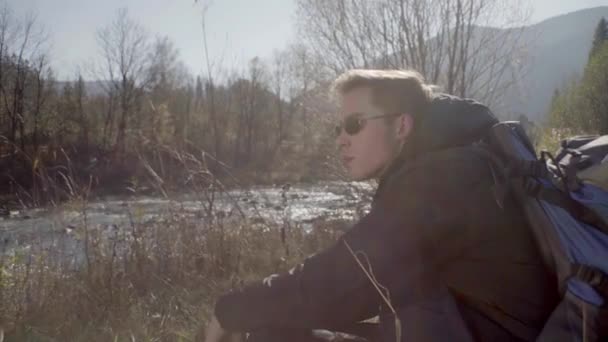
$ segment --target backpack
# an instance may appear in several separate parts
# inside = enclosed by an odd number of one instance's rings
[[[555,156],[543,150],[538,157],[535,149],[519,122],[500,122],[491,128],[486,138],[479,144],[481,153],[488,158],[495,181],[493,190],[497,203],[501,206],[508,193],[512,195],[521,206],[545,263],[556,275],[562,298],[546,322],[536,341],[608,341],[608,136],[582,136],[564,140]]]

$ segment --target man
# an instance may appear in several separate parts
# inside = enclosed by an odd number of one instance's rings
[[[555,280],[544,267],[527,226],[515,203],[509,199],[499,207],[493,193],[494,179],[492,169],[484,158],[473,146],[497,120],[486,107],[473,101],[440,94],[433,94],[420,75],[411,71],[383,70],[352,70],[339,77],[334,84],[340,107],[337,143],[347,170],[354,180],[380,179],[370,212],[331,247],[310,257],[287,273],[273,276],[222,296],[217,303],[214,318],[207,330],[207,341],[214,342],[233,333],[249,332],[251,341],[313,341],[316,337],[309,332],[313,329],[343,331],[351,329],[352,324],[376,316],[380,316],[380,330],[368,339],[386,341],[507,341],[534,340],[558,299]]]

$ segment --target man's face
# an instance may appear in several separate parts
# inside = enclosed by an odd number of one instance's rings
[[[380,176],[397,155],[399,147],[397,129],[394,125],[389,125],[383,117],[374,119],[364,120],[363,127],[357,134],[349,135],[343,128],[336,140],[341,155],[341,159],[353,180],[364,180]],[[340,107],[338,118],[341,124],[348,116],[360,114],[362,118],[388,114],[373,103],[371,90],[366,87],[360,87],[343,94],[340,100]]]

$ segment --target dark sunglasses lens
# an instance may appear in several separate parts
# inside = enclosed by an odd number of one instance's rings
[[[354,117],[349,117],[345,120],[344,124],[344,128],[347,134],[352,135],[358,134],[361,129],[362,129],[363,121],[358,118]]]

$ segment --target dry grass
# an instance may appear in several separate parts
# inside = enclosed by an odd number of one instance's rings
[[[208,318],[218,295],[251,279],[286,270],[297,261],[334,241],[340,233],[327,222],[318,223],[310,234],[293,222],[278,224],[261,223],[239,214],[237,203],[232,215],[217,211],[215,203],[217,196],[225,187],[210,173],[204,153],[199,157],[175,153],[175,158],[181,162],[188,175],[189,186],[199,195],[202,210],[195,217],[176,206],[167,207],[159,218],[147,223],[136,208],[124,207],[130,218],[130,224],[106,231],[91,227],[87,217],[88,184],[79,184],[66,176],[72,197],[69,204],[74,208],[80,208],[81,223],[70,232],[81,242],[84,251],[81,260],[75,264],[54,248],[46,248],[41,244],[33,244],[29,249],[0,254],[0,325],[5,341],[194,341],[196,333]],[[163,180],[156,171],[142,160],[149,168],[152,184],[162,190]]]
[[[55,251],[34,246],[29,250],[3,256],[0,260],[0,322],[8,341],[191,341],[198,327],[208,318],[217,295],[248,280],[284,270],[298,260],[333,241],[339,233],[323,223],[307,235],[298,225],[287,229],[253,224],[241,219],[202,219],[195,221],[178,211],[165,213],[163,218],[146,225],[134,222],[128,227],[120,227],[105,238],[100,231],[84,226],[76,229],[86,247],[85,262],[76,268],[65,260],[59,260]]]

